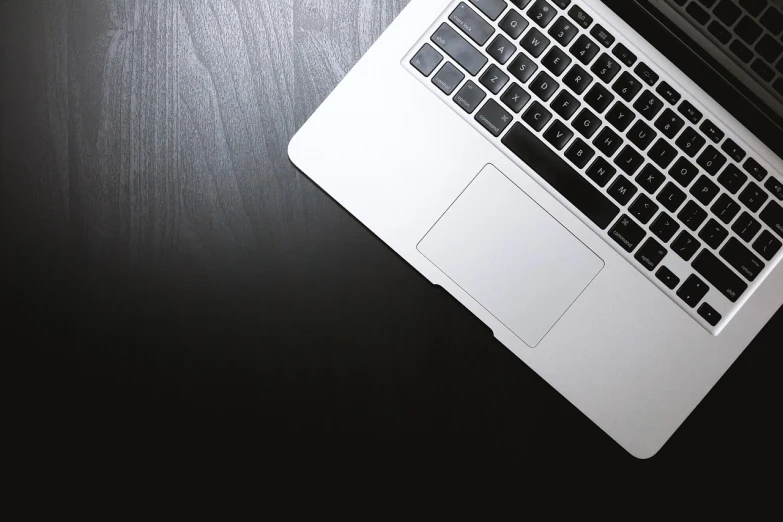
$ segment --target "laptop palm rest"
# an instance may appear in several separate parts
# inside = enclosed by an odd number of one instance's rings
[[[530,347],[536,347],[584,291],[603,268],[604,262],[494,166],[488,164],[475,178],[418,245],[418,250],[467,293]]]

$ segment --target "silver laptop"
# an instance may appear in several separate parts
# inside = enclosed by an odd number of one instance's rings
[[[295,137],[288,148],[292,162],[434,284],[441,286],[489,326],[500,341],[630,453],[643,459],[656,453],[783,303],[783,160],[606,5],[598,0],[413,0]],[[659,0],[660,14],[694,30],[724,59],[772,112],[780,110],[782,10],[765,1]],[[727,55],[741,44],[753,57]],[[727,2],[740,9],[734,20],[725,15]],[[716,19],[728,37],[711,28]]]

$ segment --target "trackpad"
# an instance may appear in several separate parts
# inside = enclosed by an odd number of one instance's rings
[[[536,347],[603,268],[604,262],[496,168],[488,164],[478,175],[418,245],[418,250],[530,347]]]

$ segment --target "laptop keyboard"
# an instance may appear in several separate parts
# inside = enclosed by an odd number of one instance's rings
[[[702,32],[710,37],[718,45],[723,47],[724,52],[754,76],[772,93],[783,101],[783,6],[776,6],[771,0],[668,0],[666,1]]]
[[[780,176],[721,122],[703,109],[659,67],[647,59],[591,9],[571,0],[456,0],[404,61],[414,75],[513,159],[520,160],[534,171],[554,194],[572,206],[592,228],[651,281],[712,333],[718,334],[759,281],[783,258],[783,184]]]

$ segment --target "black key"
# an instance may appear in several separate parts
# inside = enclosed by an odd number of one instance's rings
[[[668,251],[653,238],[649,238],[639,250],[634,258],[650,271],[652,271],[661,263],[668,253]]]
[[[718,1],[716,0],[698,0],[699,2],[708,8],[712,8],[715,4]]]
[[[688,187],[698,174],[699,169],[691,163],[685,157],[680,157],[675,163],[669,171],[669,173],[678,183],[684,187]]]
[[[778,200],[783,200],[783,184],[776,179],[771,177],[765,184],[765,188],[771,192]]]
[[[541,27],[543,28],[548,26],[557,13],[555,9],[550,4],[544,0],[537,0],[527,12],[528,17]]]
[[[720,322],[722,318],[720,314],[712,308],[709,304],[705,302],[698,308],[698,313],[709,325],[713,326],[717,326]]]
[[[593,19],[579,7],[575,5],[575,6],[570,9],[568,14],[576,23],[580,25],[586,30],[592,23]]]
[[[537,101],[534,101],[524,114],[522,119],[532,127],[536,131],[541,131],[552,117],[550,112]]]
[[[756,184],[754,182],[750,182],[747,187],[743,190],[738,199],[750,209],[751,211],[756,212],[761,209],[762,206],[769,198],[768,194],[764,191]]]
[[[722,194],[711,208],[712,213],[716,215],[722,222],[728,224],[734,219],[741,209],[740,205],[725,194]]]
[[[511,0],[512,4],[521,9],[522,9],[528,5],[532,0]]]
[[[431,46],[425,43],[421,50],[413,57],[410,63],[414,67],[425,76],[429,76],[441,62],[444,57]]]
[[[612,166],[603,158],[599,156],[593,163],[586,173],[595,183],[602,187],[604,187],[614,176],[617,170]]]
[[[470,0],[472,4],[473,4],[485,14],[489,18],[493,21],[497,19],[507,6],[505,0]]]
[[[732,302],[736,302],[747,289],[748,285],[719,259],[712,253],[705,248],[692,263],[692,267],[719,291]]]
[[[710,204],[714,198],[718,195],[720,191],[719,187],[706,176],[702,175],[690,189],[690,193],[701,203],[706,206]]]
[[[657,136],[657,133],[641,120],[638,120],[629,131],[627,135],[630,141],[636,145],[640,150],[644,151],[654,140]]]
[[[583,168],[596,153],[584,142],[578,137],[566,152],[565,156],[579,168]]]
[[[783,238],[783,207],[774,202],[770,202],[760,214],[760,219],[776,233]]]
[[[742,172],[733,164],[729,164],[723,171],[718,178],[718,182],[729,192],[732,194],[736,194],[743,185],[744,185],[748,178],[748,176]]]
[[[680,280],[672,271],[663,265],[656,274],[657,279],[659,279],[665,286],[671,290],[673,290],[680,284]]]
[[[720,2],[713,12],[717,18],[726,25],[730,27],[738,20],[742,13],[741,9],[731,0],[722,0]]]
[[[566,8],[571,4],[571,0],[552,0],[554,4],[562,9]]]
[[[732,37],[731,32],[727,29],[718,21],[713,20],[708,27],[708,31],[720,42],[724,45],[728,44]]]
[[[692,231],[696,231],[707,218],[708,214],[706,211],[693,201],[689,201],[683,208],[678,215],[678,219],[687,227]]]
[[[465,76],[462,72],[449,62],[447,62],[432,79],[432,83],[434,84],[447,95],[451,95],[459,84],[461,83]]]
[[[564,84],[577,94],[582,94],[587,87],[591,84],[593,80],[591,76],[578,65],[574,65],[569,71],[564,78]]]
[[[711,175],[717,174],[726,162],[728,160],[716,149],[710,144],[698,158],[697,163],[702,168]]]
[[[475,118],[486,130],[496,137],[500,135],[512,121],[513,117],[491,98],[479,111],[476,115]]]
[[[743,169],[758,181],[761,182],[765,179],[768,173],[766,169],[761,166],[753,157],[747,159],[743,166]]]
[[[629,210],[633,217],[635,217],[640,223],[644,224],[648,223],[657,212],[659,208],[650,198],[643,194],[641,194],[630,207]]]
[[[470,80],[468,80],[454,97],[454,101],[469,114],[472,114],[484,99],[487,95],[479,87]]]
[[[610,237],[617,243],[627,252],[633,252],[645,237],[646,233],[642,227],[635,223],[633,219],[624,214],[615,224],[609,232]]]
[[[604,127],[602,131],[598,135],[593,142],[600,151],[608,157],[612,157],[623,143],[623,140],[613,131],[608,127]]]
[[[677,295],[689,306],[693,308],[706,296],[709,291],[709,286],[695,275],[691,275],[680,288],[677,292]],[[696,5],[692,3],[688,5]]]
[[[621,67],[617,62],[606,53],[603,53],[591,68],[591,71],[606,84],[610,83],[620,71]]]
[[[659,171],[653,166],[649,164],[645,166],[635,180],[649,193],[654,194],[666,179],[665,175]]]
[[[612,89],[622,97],[625,101],[630,102],[641,89],[641,82],[636,78],[627,72],[623,72],[616,82],[613,83]]]
[[[677,153],[676,149],[670,145],[661,137],[650,150],[647,155],[654,162],[661,168],[667,168],[676,157]]]
[[[563,89],[551,104],[551,106],[557,114],[567,120],[578,110],[581,104],[575,97]]]
[[[730,45],[729,48],[742,62],[747,63],[751,61],[754,55],[752,51],[738,39],[734,39]]]
[[[603,45],[608,48],[611,47],[615,40],[615,37],[612,35],[599,24],[597,24],[591,29],[590,34]]]
[[[494,94],[498,94],[509,81],[509,77],[495,65],[491,64],[482,75],[480,79],[480,83],[491,92]]]
[[[626,146],[615,159],[614,162],[624,172],[629,175],[634,175],[644,162],[644,158],[630,146]]]
[[[549,35],[553,37],[562,47],[567,47],[573,39],[578,33],[578,29],[574,24],[564,17],[561,16],[549,30]]]
[[[488,23],[477,13],[464,2],[461,2],[449,16],[449,20],[480,46],[483,46],[494,33],[494,28]]]
[[[665,243],[669,241],[680,228],[680,225],[663,211],[656,219],[650,227],[651,231]]]
[[[431,40],[462,67],[474,76],[486,65],[488,59],[465,39],[460,35],[447,23],[443,23],[437,31],[432,35]]]
[[[659,78],[658,74],[651,69],[644,63],[640,62],[637,66],[634,71],[642,80],[650,86],[655,85]]]
[[[734,28],[733,31],[736,34],[749,45],[753,45],[762,34],[763,30],[751,17],[745,15]]]
[[[515,83],[509,87],[501,98],[501,101],[510,109],[515,113],[519,113],[524,106],[530,99],[530,95],[521,87]]]
[[[782,97],[783,95],[783,78],[780,78],[776,79],[772,86]],[[778,71],[783,70],[783,60],[778,64],[777,69],[780,70]]]
[[[638,191],[638,190],[631,180],[623,176],[619,176],[608,189],[608,194],[619,203],[624,206],[627,204]]]
[[[667,108],[656,121],[655,126],[665,135],[672,140],[685,124],[684,120],[675,114],[672,110]]]
[[[690,261],[697,252],[701,246],[701,244],[687,232],[683,230],[672,244],[672,250],[685,261]]]
[[[533,80],[529,86],[529,89],[542,100],[546,102],[552,97],[559,87],[559,84],[546,73],[542,71],[538,75],[535,80]]]
[[[667,82],[663,81],[657,86],[656,91],[663,98],[670,104],[675,106],[682,96],[673,88]]]
[[[732,229],[743,241],[750,242],[762,228],[761,224],[747,212],[744,212],[734,223]]]
[[[539,67],[524,53],[520,52],[517,56],[511,63],[508,68],[508,71],[523,84],[528,81],[537,69]]]
[[[762,11],[768,4],[767,0],[739,0],[739,4],[754,17],[758,17]]]
[[[619,43],[613,48],[612,54],[622,62],[627,67],[632,67],[637,60],[637,58],[635,54],[631,52],[628,48],[621,43]]]
[[[634,108],[641,113],[642,116],[649,121],[653,119],[663,107],[663,102],[647,89],[644,93],[642,93],[635,103]]]
[[[768,83],[772,81],[775,76],[775,72],[758,57],[751,65],[751,69],[764,81]]]
[[[635,118],[633,111],[620,102],[615,103],[606,116],[606,120],[618,130],[623,133]]]
[[[577,40],[570,48],[569,52],[579,60],[582,64],[587,65],[595,58],[599,50],[598,45],[585,35],[581,35]]]
[[[487,53],[502,65],[506,64],[516,51],[516,47],[505,37],[501,34],[498,34],[493,41],[487,48]]]
[[[676,187],[674,183],[669,182],[659,194],[658,194],[656,199],[668,210],[671,212],[675,212],[687,198],[686,194]]]
[[[783,45],[778,41],[769,35],[764,35],[755,48],[759,55],[770,64],[774,64],[783,52]]]
[[[599,84],[595,84],[585,96],[584,99],[587,104],[601,114],[611,103],[614,99],[614,96],[605,88]]]
[[[707,243],[712,249],[717,249],[720,245],[729,235],[728,231],[714,219],[710,219],[707,223],[701,230],[699,233],[699,237]]]
[[[755,251],[768,261],[771,261],[780,249],[783,244],[768,231],[764,230],[756,241],[754,242],[753,247]]]
[[[739,145],[735,143],[732,139],[728,138],[722,143],[721,149],[730,157],[735,161],[739,163],[746,157],[746,153]]]
[[[690,2],[686,8],[686,12],[697,22],[703,26],[710,18],[709,13],[706,11],[695,2]]]
[[[777,9],[773,7],[770,7],[761,18],[760,21],[763,26],[775,36],[779,35],[783,30],[783,14]]]
[[[706,143],[706,139],[702,136],[696,130],[691,127],[687,127],[677,139],[676,144],[687,156],[693,158]]]
[[[562,150],[574,134],[565,124],[558,120],[556,120],[544,134],[544,138],[558,150]]]
[[[723,132],[708,119],[701,124],[700,130],[716,144],[722,140],[725,135]]]
[[[529,23],[520,13],[513,9],[510,9],[499,24],[500,29],[510,36],[514,40],[518,39],[527,27],[528,27]]]
[[[618,207],[613,203],[577,171],[568,165],[560,156],[545,145],[540,139],[521,124],[516,123],[502,140],[505,146],[516,155],[552,187],[601,229],[606,229],[619,213]]]
[[[590,139],[595,133],[601,125],[601,120],[588,109],[583,109],[572,122],[572,126],[582,135],[586,138]]]
[[[678,109],[679,113],[683,115],[688,120],[695,125],[699,123],[703,116],[701,112],[697,109],[689,102],[685,99],[680,105]]]
[[[537,28],[533,27],[528,32],[522,39],[521,42],[522,47],[534,57],[539,57],[550,44],[550,40],[541,33]]]
[[[556,76],[560,76],[570,64],[572,60],[566,55],[564,51],[557,47],[553,47],[542,60],[542,64]]]

